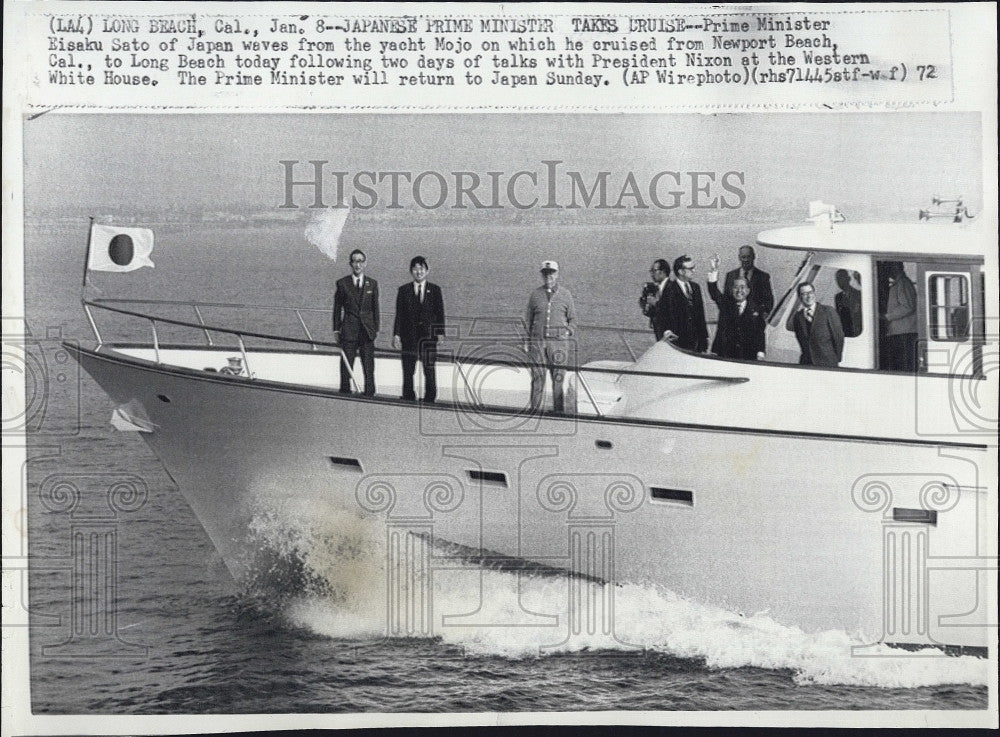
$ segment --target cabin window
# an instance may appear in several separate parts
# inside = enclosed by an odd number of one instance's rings
[[[781,300],[771,316],[771,325],[779,324],[783,317],[785,330],[794,331],[795,318],[803,307],[798,295],[798,288],[804,284],[812,284],[817,303],[833,310],[842,327],[846,339],[861,337],[865,329],[862,275],[857,270],[836,267],[828,264],[812,264],[807,260],[800,269],[790,289]],[[790,356],[787,351],[777,360],[797,361],[801,350],[796,349]]]
[[[781,313],[789,302],[796,302],[796,311],[800,305],[798,298],[797,289],[800,284],[807,283],[812,284],[816,293],[817,302],[827,305],[833,304],[840,320],[846,337],[857,337],[863,332],[861,275],[855,270],[823,268],[819,265],[812,265],[807,269],[802,269],[788,292],[782,299],[772,315],[772,325],[776,324],[773,319]]]
[[[956,273],[928,273],[927,278],[928,333],[933,341],[965,341],[969,334],[969,281],[968,274]]]
[[[798,303],[797,288],[800,283],[814,283],[821,267],[811,263],[812,257],[811,252],[804,259],[790,287],[780,299],[771,314],[769,324],[773,327],[778,327],[781,323],[780,317],[790,303]]]

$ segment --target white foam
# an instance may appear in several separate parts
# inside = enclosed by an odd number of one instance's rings
[[[292,600],[284,613],[293,624],[330,638],[378,638],[395,635],[433,637],[464,649],[469,655],[520,658],[587,650],[651,650],[679,657],[703,660],[709,668],[754,667],[794,671],[798,683],[884,687],[914,687],[944,684],[986,685],[989,671],[988,660],[969,656],[951,657],[933,649],[912,653],[883,646],[865,649],[866,656],[856,655],[854,648],[865,644],[840,631],[807,633],[762,614],[747,616],[683,598],[651,585],[605,586],[563,577],[484,569],[439,555],[428,572],[416,573],[402,562],[387,564],[384,527],[379,522],[362,520],[352,512],[327,509],[321,516],[285,510],[260,517],[259,530],[268,529],[271,539],[293,547],[311,574],[326,583],[321,593],[309,592]],[[427,601],[434,616],[414,623],[415,602]],[[398,583],[398,600],[387,597],[386,572],[390,566]],[[574,613],[592,613],[574,626]],[[579,595],[589,596],[590,608],[581,605]],[[419,539],[409,541],[418,548],[426,542]]]

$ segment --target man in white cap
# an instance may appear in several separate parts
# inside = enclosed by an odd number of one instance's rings
[[[527,307],[525,320],[527,332],[526,350],[533,364],[531,368],[531,408],[533,412],[540,409],[544,393],[546,368],[550,372],[552,379],[554,408],[556,412],[564,412],[564,401],[563,384],[565,376],[565,366],[569,363],[571,344],[569,340],[574,334],[576,314],[573,298],[569,290],[558,285],[558,263],[547,259],[541,266],[543,284],[531,293]]]

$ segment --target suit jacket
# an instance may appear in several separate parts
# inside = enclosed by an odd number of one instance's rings
[[[666,298],[666,290],[669,285],[669,281],[664,287],[663,293],[651,309],[650,314],[650,324],[654,331],[656,339],[660,340],[668,327],[669,321],[669,304]]]
[[[340,342],[355,343],[366,341],[374,341],[380,326],[379,292],[377,281],[365,275],[361,291],[355,287],[352,274],[339,279],[336,283],[333,312],[333,331],[340,331]]]
[[[687,298],[678,282],[671,280],[665,288],[660,302],[664,302],[663,309],[667,312],[663,319],[665,327],[675,333],[678,337],[674,344],[681,348],[702,352],[707,351],[708,339],[703,300],[698,285],[690,281],[691,299]]]
[[[774,298],[769,274],[755,267],[751,272],[749,281],[750,291],[749,300],[755,303],[766,318],[774,308]],[[723,291],[724,295],[731,295],[732,282],[740,275],[740,268],[727,272]]]
[[[765,352],[765,319],[762,309],[749,299],[741,316],[737,301],[729,294],[720,294],[716,282],[708,282],[709,294],[718,306],[719,314],[716,332],[711,351],[722,357],[756,361],[758,352]]]
[[[830,367],[837,367],[842,357],[844,334],[840,320],[834,309],[827,305],[817,303],[815,309],[811,325],[806,319],[803,309],[795,313],[792,320],[792,327],[802,352],[800,364]]]
[[[393,334],[399,336],[404,351],[415,352],[421,340],[437,341],[437,337],[444,334],[445,316],[443,297],[439,286],[429,282],[425,282],[424,302],[420,302],[415,292],[414,281],[399,287],[396,298]]]

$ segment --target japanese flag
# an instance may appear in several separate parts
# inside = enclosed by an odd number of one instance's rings
[[[149,257],[153,248],[153,230],[142,228],[127,228],[94,224],[91,230],[90,253],[87,269],[98,271],[125,272],[136,270],[144,266],[154,267]]]

